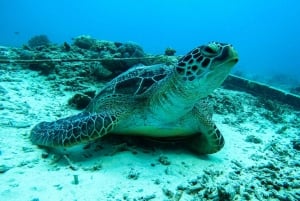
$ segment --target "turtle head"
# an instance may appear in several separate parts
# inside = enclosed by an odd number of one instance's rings
[[[233,66],[238,62],[238,54],[230,44],[212,42],[206,45],[200,46],[194,49],[180,59],[175,69],[175,72],[180,80],[182,80],[187,87],[193,86],[200,90],[200,92],[203,95],[211,93],[215,88],[219,87],[228,75]]]

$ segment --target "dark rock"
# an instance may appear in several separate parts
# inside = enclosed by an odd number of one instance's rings
[[[118,48],[124,44],[120,42],[116,42],[114,43],[117,48]]]
[[[159,156],[158,160],[162,165],[166,165],[166,166],[171,164],[171,163],[167,157],[168,156],[161,156],[163,155]]]
[[[253,135],[248,135],[245,140],[247,142],[249,142],[257,144],[262,143],[262,140],[257,137]]]
[[[46,46],[50,44],[50,41],[46,35],[39,35],[32,37],[28,42],[28,46],[31,48],[36,48],[42,46]]]
[[[46,80],[56,80],[57,78],[55,74],[50,74],[52,75],[47,76]]]
[[[70,100],[69,98],[68,104],[75,107],[75,108],[80,110],[86,108],[89,103],[90,103],[91,99],[88,95],[82,94],[75,94]]]
[[[112,74],[112,72],[103,66],[99,63],[95,63],[90,65],[90,71],[91,75],[95,76],[96,79],[101,80],[105,79],[110,78],[110,77]]]
[[[28,66],[30,70],[39,71],[43,75],[48,75],[53,72],[55,68],[55,64],[51,62],[40,62],[42,63],[37,63],[31,64]]]
[[[44,159],[49,157],[49,153],[45,152],[43,152],[41,156],[43,159],[44,157]]]
[[[71,50],[71,46],[66,42],[64,42],[63,45],[63,49],[68,52]]]
[[[8,92],[4,87],[0,86],[0,95],[2,95],[2,96],[7,94]]]
[[[165,196],[169,198],[171,201],[174,196],[174,193],[170,190],[166,188],[163,188],[162,190]]]
[[[97,41],[89,36],[83,36],[85,35],[77,37],[74,40],[74,45],[80,48],[89,50],[96,42]]]
[[[39,71],[42,73],[40,74],[47,75],[51,73],[54,72],[55,68],[56,67],[54,62],[51,62],[52,59],[48,56],[47,55],[46,53],[42,52],[34,55],[34,60],[42,60],[39,62],[37,62],[29,64],[28,67],[30,70]]]
[[[22,49],[25,50],[31,50],[31,49],[28,45],[24,44],[23,46],[22,44]]]
[[[172,48],[166,48],[165,51],[165,55],[168,56],[174,56],[176,52],[176,50]]]
[[[275,132],[278,134],[281,134],[285,132],[288,128],[289,127],[285,125],[283,126]]]
[[[300,95],[300,86],[296,87],[295,87],[290,90],[290,92],[295,94]]]
[[[5,165],[0,165],[0,174],[3,173],[4,173],[9,170],[11,169],[11,168]]]
[[[296,139],[298,140],[293,140],[292,143],[293,149],[298,150],[296,151],[300,151],[300,139]]]
[[[34,55],[35,54],[31,51],[27,50],[20,50],[19,52],[18,50],[19,56],[19,58],[22,60],[29,60],[33,59]]]
[[[228,192],[227,191],[224,187],[219,187],[217,188],[219,199],[220,200],[225,201],[229,200],[228,201],[232,200],[231,194]]]
[[[143,201],[148,201],[153,199],[157,197],[156,196],[155,194],[150,194],[152,195],[143,196],[138,198],[138,200]]]
[[[131,169],[127,177],[128,179],[137,180],[139,178],[140,174],[140,173],[133,169]]]
[[[144,52],[141,46],[138,45],[134,43],[125,43],[121,45],[117,50],[117,52],[121,53],[122,57],[121,55],[122,58],[133,57],[141,57],[145,56]]]

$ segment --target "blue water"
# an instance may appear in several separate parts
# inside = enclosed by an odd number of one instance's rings
[[[289,0],[285,1],[279,0],[254,0],[250,1],[234,0],[150,0],[89,0],[85,1],[71,0],[0,0],[0,45],[13,46],[20,46],[28,41],[33,35],[46,34],[52,42],[59,43],[66,41],[71,42],[71,38],[79,35],[86,34],[98,39],[124,42],[133,40],[142,46],[147,53],[163,53],[166,47],[172,47],[176,49],[178,54],[183,54],[198,45],[211,41],[231,42],[240,53],[240,61],[236,69],[244,72],[262,77],[287,75],[300,80],[300,53],[299,49],[300,43],[300,2],[296,0]]]

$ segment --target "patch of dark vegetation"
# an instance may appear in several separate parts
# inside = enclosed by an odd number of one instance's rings
[[[39,35],[32,37],[30,40],[29,38],[28,45],[30,48],[37,48],[42,46],[46,46],[50,45],[51,42],[50,41],[47,36],[48,35],[41,34],[43,35]]]

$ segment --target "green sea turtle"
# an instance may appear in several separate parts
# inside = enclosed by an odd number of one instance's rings
[[[52,122],[42,122],[36,125],[31,131],[30,138],[33,144],[52,147],[64,147],[94,140],[108,134],[118,134],[144,136],[155,138],[165,139],[176,138],[184,138],[184,142],[195,151],[200,154],[211,154],[220,150],[224,145],[224,139],[219,130],[212,121],[212,113],[210,105],[205,99],[213,90],[220,86],[238,60],[238,54],[230,44],[212,42],[206,45],[200,46],[194,49],[181,58],[175,66],[169,66],[162,64],[150,66],[140,66],[134,67],[113,79],[104,86],[83,112],[73,116],[68,117]]]

